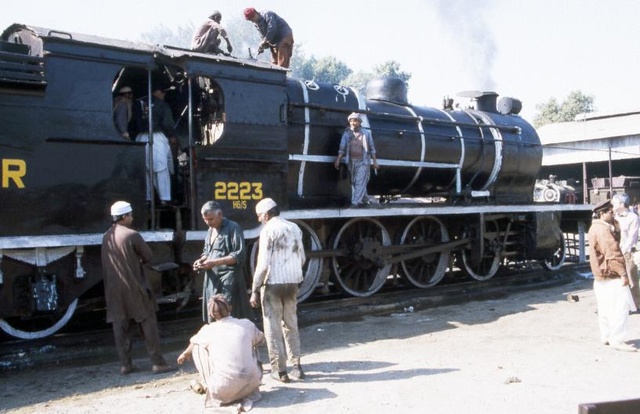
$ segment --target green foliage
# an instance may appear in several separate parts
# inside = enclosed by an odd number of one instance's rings
[[[310,80],[315,78],[315,66],[317,61],[314,56],[307,57],[303,49],[303,44],[294,43],[294,49],[290,64],[291,73],[294,78]]]
[[[141,35],[141,41],[148,44],[168,45],[183,48],[189,48],[192,34],[195,30],[194,25],[191,23],[184,26],[179,26],[174,30],[162,24],[159,25],[149,32],[143,33]]]
[[[313,66],[313,71],[315,79],[318,81],[326,82],[334,84],[339,84],[351,74],[352,70],[343,62],[332,56],[331,56],[318,59]]]
[[[555,97],[550,98],[546,103],[537,105],[538,114],[534,117],[534,126],[539,127],[546,124],[573,121],[578,114],[594,112],[594,96],[590,95],[585,95],[581,90],[576,90],[569,93],[565,101],[559,104]]]
[[[364,93],[367,82],[374,78],[391,77],[397,77],[408,83],[412,75],[408,72],[400,70],[400,63],[391,60],[375,66],[371,72],[364,71],[360,71],[356,73],[352,73],[349,77],[344,80],[343,84],[353,87],[362,93]]]

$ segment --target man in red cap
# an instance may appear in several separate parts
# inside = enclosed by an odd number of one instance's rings
[[[258,48],[258,53],[262,53],[266,47],[270,49],[272,56],[272,63],[280,66],[284,68],[289,68],[290,63],[290,59],[292,55],[294,40],[291,28],[286,21],[275,13],[270,11],[264,11],[260,14],[255,8],[251,7],[244,10],[245,19],[253,22],[260,33],[262,38],[262,42]]]

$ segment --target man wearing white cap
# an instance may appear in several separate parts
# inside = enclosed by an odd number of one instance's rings
[[[350,173],[352,194],[351,197],[351,207],[359,207],[366,206],[370,204],[367,188],[370,176],[370,166],[377,170],[379,167],[377,162],[375,146],[370,131],[361,127],[362,123],[362,119],[359,113],[353,112],[348,117],[349,126],[343,134],[341,139],[338,156],[335,162],[335,168],[338,169],[344,156]]]
[[[132,343],[133,325],[138,325],[141,329],[152,364],[152,373],[162,373],[175,369],[166,363],[160,349],[160,341],[156,317],[157,305],[144,271],[143,265],[152,259],[152,251],[139,233],[130,228],[133,222],[132,208],[128,202],[118,201],[111,206],[112,226],[103,236],[101,253],[103,277],[107,310],[106,321],[112,324],[116,347],[121,364],[120,372],[124,375],[134,372],[135,368],[132,363]]]
[[[297,320],[297,304],[298,286],[303,280],[303,266],[306,260],[301,231],[297,225],[280,217],[278,205],[271,198],[265,198],[256,204],[256,212],[258,219],[264,226],[260,233],[258,257],[253,279],[250,303],[254,307],[262,306],[264,331],[272,370],[271,377],[285,383],[290,381],[289,375],[298,381],[306,377],[300,365],[300,343]],[[287,354],[293,369],[287,375]]]

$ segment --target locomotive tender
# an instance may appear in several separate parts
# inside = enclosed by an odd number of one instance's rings
[[[368,296],[379,290],[390,276],[401,275],[411,284],[423,288],[433,286],[455,267],[478,280],[488,280],[507,262],[539,260],[549,269],[557,269],[565,260],[564,232],[571,232],[590,216],[584,206],[533,203],[534,184],[543,153],[535,130],[516,113],[520,102],[491,93],[476,96],[476,109],[456,110],[411,106],[407,101],[405,84],[397,79],[381,79],[368,84],[366,98],[352,88],[289,78],[284,69],[259,61],[201,54],[167,46],[152,46],[14,24],[3,32],[0,43],[0,216],[0,328],[15,337],[36,338],[51,335],[67,323],[81,299],[101,294],[100,246],[102,235],[110,224],[109,205],[120,199],[133,204],[135,224],[154,251],[153,275],[157,297],[171,298],[197,288],[199,276],[174,269],[192,262],[200,254],[206,228],[199,218],[200,205],[211,198],[223,203],[225,215],[243,226],[254,259],[260,227],[253,210],[257,201],[269,196],[278,202],[285,217],[296,221],[303,230],[308,258],[298,300],[304,300],[320,286],[339,288],[354,296]],[[172,107],[182,160],[173,183],[175,207],[159,208],[154,198],[148,206],[145,199],[145,146],[120,137],[112,121],[112,94],[127,85],[134,90],[135,105],[150,104],[151,88],[160,85],[167,90],[166,101]],[[380,200],[376,208],[347,209],[350,192],[349,178],[333,166],[348,113],[360,112],[376,143],[380,172],[369,182],[369,192]]]

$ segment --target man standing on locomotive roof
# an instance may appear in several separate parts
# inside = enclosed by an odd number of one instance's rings
[[[290,381],[289,376],[298,380],[303,380],[305,375],[300,364],[300,343],[297,318],[297,306],[298,286],[303,280],[303,266],[306,260],[301,230],[297,225],[280,217],[278,205],[271,198],[265,198],[256,204],[256,212],[258,219],[264,226],[260,233],[258,257],[252,285],[251,305],[255,307],[262,306],[264,332],[266,337],[272,378],[285,383]],[[287,375],[287,356],[294,369]]]
[[[191,49],[197,52],[205,53],[229,55],[233,50],[226,31],[221,25],[221,13],[216,10],[209,17],[199,28],[194,31],[191,44]],[[228,53],[225,53],[220,47],[221,40],[219,38],[220,35],[226,41],[226,45]]]
[[[174,166],[171,145],[177,145],[177,141],[175,135],[173,115],[169,106],[164,100],[166,95],[165,90],[159,86],[153,88],[152,97],[152,106],[151,113],[152,117],[153,139],[153,170],[154,174],[153,181],[161,206],[169,205],[171,201],[171,177],[174,173]],[[136,139],[137,142],[149,142],[149,120],[148,122],[149,111],[144,100],[137,100],[145,108],[141,111],[142,115],[138,121],[138,129],[140,132]],[[146,175],[147,188],[146,201],[151,201],[151,185],[148,172]],[[147,153],[146,158],[147,166],[147,170],[150,170],[148,150],[149,145],[146,145]]]
[[[253,22],[262,37],[262,42],[258,48],[258,54],[262,53],[266,47],[270,49],[272,57],[272,63],[280,66],[284,68],[289,68],[294,42],[292,30],[286,21],[274,12],[268,11],[258,12],[255,8],[251,7],[244,10],[245,19]]]
[[[224,217],[221,205],[215,201],[208,201],[201,207],[201,213],[203,220],[209,228],[204,244],[202,256],[193,263],[193,270],[204,270],[202,306],[203,322],[208,323],[213,321],[212,316],[208,314],[207,305],[210,299],[217,294],[222,294],[231,306],[231,315],[238,319],[243,318],[253,320],[253,313],[249,303],[245,278],[244,264],[245,260],[245,243],[242,228],[235,222]]]
[[[139,233],[132,229],[133,215],[131,206],[128,202],[118,201],[111,206],[112,226],[103,236],[101,254],[104,286],[107,309],[106,320],[112,324],[115,342],[121,365],[120,373],[124,375],[134,372],[135,368],[132,363],[132,332],[135,325],[140,326],[146,345],[147,351],[153,365],[152,370],[154,374],[172,371],[174,368],[166,363],[160,351],[160,341],[156,317],[157,305],[142,265],[152,260],[152,252]]]
[[[348,117],[349,126],[344,132],[342,136],[339,148],[338,156],[335,162],[335,168],[339,169],[342,158],[346,156],[346,161],[350,175],[352,192],[351,199],[351,207],[358,207],[365,206],[370,204],[367,188],[370,176],[370,167],[372,163],[374,169],[379,169],[376,156],[376,151],[372,137],[371,132],[367,129],[362,128],[362,119],[359,113],[353,112]]]
[[[623,351],[636,351],[635,347],[624,342],[626,334],[629,310],[635,310],[629,287],[629,280],[627,275],[625,261],[615,234],[613,205],[608,200],[594,207],[594,219],[588,233],[590,266],[594,277],[594,291],[596,299],[601,341],[604,345],[608,345],[612,348]]]

